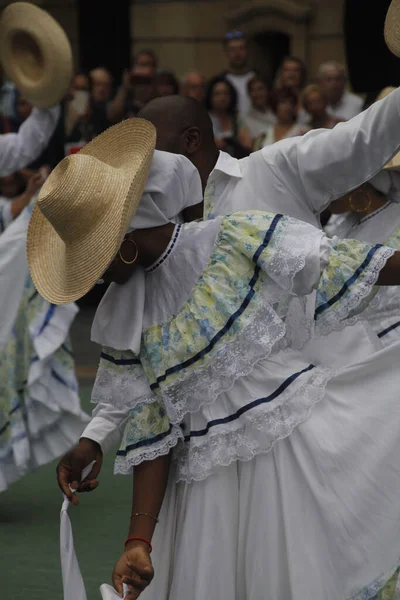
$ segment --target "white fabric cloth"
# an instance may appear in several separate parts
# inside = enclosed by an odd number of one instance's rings
[[[46,147],[56,127],[60,112],[60,107],[56,107],[49,109],[42,109],[34,108],[31,115],[21,126],[17,133],[9,133],[0,135],[0,177],[5,176],[23,168],[36,159]]]
[[[131,223],[130,230],[150,228],[164,225],[173,220],[179,220],[181,214],[184,209],[201,202],[202,198],[202,188],[199,173],[189,160],[182,156],[163,152],[155,151],[150,172],[140,204]],[[101,345],[123,350],[128,349],[138,352],[140,348],[140,340],[143,324],[142,320],[145,306],[145,273],[143,267],[138,267],[128,283],[123,286],[114,283],[110,285],[98,308],[93,322],[91,336],[93,341]]]
[[[238,113],[245,113],[249,111],[251,107],[251,102],[247,87],[250,80],[254,77],[255,73],[252,71],[244,74],[236,75],[228,72],[225,76],[226,80],[228,80],[236,90],[238,99],[238,103],[237,107]]]
[[[263,149],[242,160],[238,160],[222,152],[209,178],[204,197],[204,218],[228,214],[238,210],[255,209],[286,214],[320,227],[319,215],[331,202],[375,176],[400,149],[400,89],[397,90],[350,121],[338,125],[332,130],[314,130],[299,138],[290,138]],[[83,435],[98,442],[106,452],[119,437],[127,417],[127,410],[118,410],[106,403],[100,403],[95,408],[92,420]],[[373,338],[373,332],[363,330],[362,339],[369,342],[366,346],[358,345],[359,356],[351,357],[356,360],[379,348],[379,341]],[[337,355],[347,365],[350,357],[343,349],[354,339],[354,330],[347,329],[335,338],[343,340],[343,347],[337,347]],[[322,343],[319,348],[310,348],[310,360],[316,359],[323,352]],[[326,360],[331,360],[332,351]]]
[[[267,454],[259,455],[248,462],[237,462],[221,468],[203,482],[176,484],[173,472],[153,541],[154,580],[142,596],[143,600],[204,600],[298,600],[323,598],[327,600],[362,600],[373,597],[395,569],[400,555],[399,525],[400,509],[396,499],[400,474],[397,458],[391,451],[392,442],[400,440],[400,409],[397,396],[393,391],[398,385],[397,365],[400,350],[397,346],[340,372],[328,384],[323,398],[314,408],[309,417]],[[366,387],[358,385],[361,379]]]
[[[0,234],[10,225],[13,220],[13,217],[11,211],[12,199],[6,198],[4,196],[0,196]]]
[[[362,111],[363,104],[363,100],[358,96],[352,93],[347,90],[345,90],[341,99],[336,105],[328,105],[327,110],[328,114],[338,119],[350,120],[351,119]]]
[[[275,136],[275,125],[268,125],[261,134],[258,141],[257,139],[256,144],[260,148],[271,145],[277,143],[277,140]],[[283,139],[291,138],[292,137],[301,136],[308,132],[310,129],[307,125],[303,125],[295,123],[289,130]]]

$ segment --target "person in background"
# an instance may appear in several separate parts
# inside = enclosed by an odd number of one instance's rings
[[[318,79],[322,93],[326,100],[327,104],[327,111],[331,116],[341,120],[347,121],[361,112],[363,107],[363,100],[358,96],[350,92],[346,89],[347,79],[345,67],[336,61],[331,61],[321,64],[318,73]]]
[[[160,71],[155,75],[154,80],[155,93],[156,97],[161,97],[173,95],[178,95],[180,90],[179,83],[175,76],[172,72],[168,71]]]
[[[123,74],[121,85],[112,101],[108,105],[108,117],[111,123],[115,124],[126,118],[134,117],[147,103],[156,97],[155,80],[154,70],[152,66],[143,66],[135,64],[134,68],[126,69]],[[162,88],[165,78],[160,83]],[[179,85],[176,81],[178,88],[179,90]]]
[[[248,130],[253,140],[254,140],[264,132],[267,127],[276,123],[276,117],[270,108],[269,103],[269,89],[267,81],[260,76],[256,75],[248,81],[248,90],[252,106],[248,113],[242,116],[244,124]]]
[[[288,89],[295,93],[298,97],[304,88],[307,82],[307,70],[303,60],[293,56],[289,56],[284,58],[276,77],[275,84],[276,89]]]
[[[15,116],[15,103],[16,87],[14,83],[6,79],[0,65],[0,116],[3,118],[12,120]]]
[[[158,60],[156,54],[152,50],[148,49],[141,49],[137,54],[134,61],[134,67],[146,69],[146,70],[150,71],[149,75],[153,76],[157,73],[158,65]]]
[[[280,90],[276,90],[271,97],[271,106],[276,116],[276,123],[267,127],[263,134],[261,134],[254,144],[255,149],[259,149],[277,142],[283,139],[302,135],[311,129],[308,126],[297,123],[297,115],[298,99],[296,94],[292,91],[288,89],[283,88]]]
[[[218,148],[225,151],[236,158],[241,158],[249,154],[252,150],[253,144],[252,139],[247,129],[239,120],[237,108],[237,95],[235,89],[227,80],[218,76],[210,81],[206,95],[205,104],[212,121],[215,140]]]
[[[301,102],[304,109],[310,117],[309,124],[310,128],[313,129],[325,128],[330,129],[342,120],[332,117],[327,111],[327,102],[321,92],[320,86],[316,84],[311,84],[304,89],[301,96]]]
[[[250,98],[248,92],[247,85],[249,80],[255,75],[254,71],[249,68],[248,61],[248,47],[247,40],[241,32],[234,32],[226,34],[224,42],[226,55],[228,62],[228,70],[220,74],[234,87],[237,94],[238,102],[238,109],[239,113],[244,114],[250,110],[251,106]]]
[[[41,173],[35,173],[29,174],[27,180],[21,171],[16,172],[16,173],[0,178],[0,233],[1,235],[11,222],[18,217],[21,213],[29,204],[43,183],[43,177]]]
[[[181,92],[183,96],[189,97],[194,99],[203,104],[205,97],[206,83],[206,79],[200,72],[196,71],[191,71],[184,76],[181,81]]]

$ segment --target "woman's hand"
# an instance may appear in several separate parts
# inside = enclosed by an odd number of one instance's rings
[[[154,576],[154,571],[149,552],[149,548],[147,544],[137,540],[127,543],[125,551],[115,565],[112,577],[113,585],[118,592],[123,598],[123,583],[127,584],[130,588],[130,592],[125,598],[125,600],[136,600],[144,589],[150,584]]]

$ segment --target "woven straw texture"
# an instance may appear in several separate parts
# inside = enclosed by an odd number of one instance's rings
[[[393,0],[390,6],[386,17],[384,34],[386,43],[391,52],[396,56],[400,57],[400,0]]]
[[[74,301],[85,295],[103,274],[117,253],[127,229],[140,201],[148,175],[155,146],[156,132],[152,124],[142,119],[127,120],[110,128],[92,141],[77,154],[64,158],[50,175],[41,191],[32,215],[28,230],[27,244],[28,262],[32,278],[38,291],[45,299],[54,304],[62,304]]]
[[[56,105],[64,96],[70,84],[73,72],[73,61],[70,43],[62,27],[47,12],[32,4],[23,2],[16,2],[5,8],[0,17],[0,62],[7,77],[14,82],[24,97],[35,106],[45,108]]]

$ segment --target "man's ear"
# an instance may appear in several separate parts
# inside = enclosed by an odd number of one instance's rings
[[[185,153],[188,157],[196,153],[201,145],[202,141],[202,134],[200,129],[196,127],[190,127],[182,134],[184,143]]]

